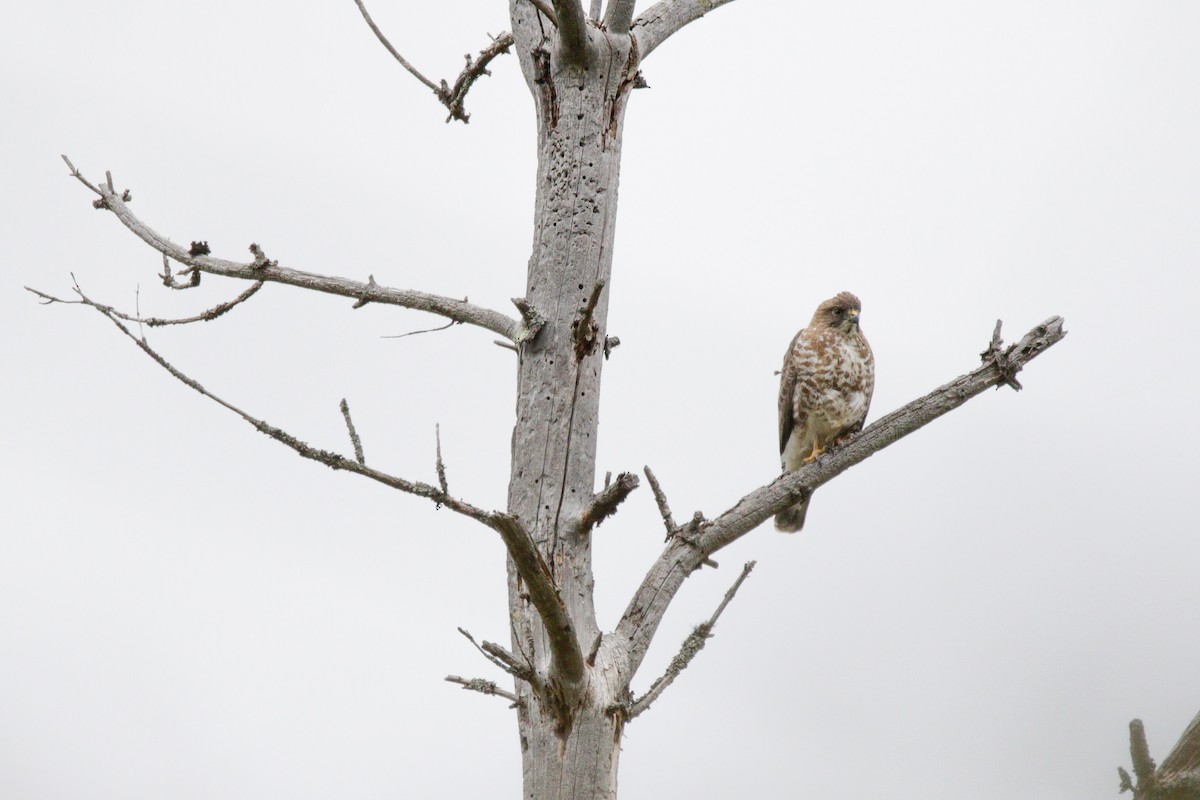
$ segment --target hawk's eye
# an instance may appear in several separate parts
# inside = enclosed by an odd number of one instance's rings
[[[843,313],[843,309],[839,307],[832,308],[832,314],[836,317],[840,317]]]

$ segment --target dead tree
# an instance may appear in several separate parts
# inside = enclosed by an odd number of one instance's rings
[[[640,68],[663,41],[727,0],[662,0],[635,17],[633,0],[592,1],[586,10],[581,0],[510,0],[511,33],[502,34],[468,63],[454,82],[429,80],[404,59],[356,1],[369,26],[397,60],[433,92],[452,120],[468,121],[464,101],[470,88],[498,55],[514,49],[535,104],[538,158],[533,244],[524,294],[514,299],[515,315],[450,298],[361,280],[310,273],[276,261],[257,243],[249,244],[249,260],[218,258],[202,240],[180,245],[157,233],[130,211],[131,191],[118,188],[111,175],[94,182],[67,160],[71,174],[94,194],[93,206],[109,213],[162,256],[162,283],[176,290],[196,286],[204,274],[251,282],[251,288],[227,303],[183,320],[143,319],[95,301],[78,288],[70,300],[38,292],[45,302],[81,303],[95,309],[173,376],[304,457],[440,504],[497,532],[508,551],[509,646],[469,638],[490,662],[513,678],[512,690],[482,678],[447,677],[466,688],[504,698],[517,710],[526,797],[542,800],[614,797],[622,728],[649,708],[707,642],[721,613],[753,566],[747,563],[712,616],[695,629],[667,670],[639,693],[632,684],[667,608],[687,578],[726,546],[858,462],[991,387],[1021,388],[1015,373],[1065,335],[1062,318],[1050,317],[1007,348],[1001,344],[999,323],[983,353],[983,364],[873,423],[858,435],[798,471],[766,482],[719,515],[676,521],[653,471],[645,469],[665,527],[666,543],[613,629],[601,630],[593,603],[591,534],[639,485],[639,477],[628,472],[596,489],[597,422],[603,364],[618,341],[607,332],[623,123],[632,92],[645,85]],[[168,361],[138,332],[144,327],[213,319],[246,302],[268,283],[281,283],[352,299],[354,309],[372,303],[418,309],[491,331],[518,354],[517,396],[507,508],[483,509],[450,493],[439,447],[434,484],[411,480],[386,472],[369,460],[346,403],[340,405],[350,441],[350,455],[318,449],[214,394]]]

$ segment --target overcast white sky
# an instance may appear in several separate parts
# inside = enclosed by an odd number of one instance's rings
[[[606,366],[599,471],[655,468],[678,515],[718,513],[777,472],[774,369],[817,302],[845,288],[859,294],[878,365],[875,417],[973,368],[997,317],[1011,339],[1058,313],[1071,335],[1021,374],[1027,391],[989,393],[856,468],[817,493],[804,534],[785,538],[766,526],[740,541],[685,587],[635,685],[644,689],[751,557],[759,562],[705,651],[652,711],[628,727],[621,759],[621,798],[1115,798],[1117,764],[1127,763],[1127,721],[1140,715],[1160,759],[1200,708],[1200,537],[1195,523],[1200,217],[1200,5],[1189,0],[775,3],[739,0],[690,27],[650,57],[628,113],[609,329],[625,343]],[[519,797],[521,776],[515,720],[505,704],[443,683],[446,673],[502,679],[454,630],[507,642],[502,546],[491,532],[409,497],[301,460],[167,376],[93,311],[37,305],[21,285],[68,293],[71,271],[97,300],[155,315],[186,316],[246,288],[210,278],[194,293],[159,286],[159,261],[67,176],[60,152],[96,181],[110,168],[144,221],[180,242],[206,238],[218,256],[243,259],[252,240],[287,265],[457,296],[504,310],[523,287],[532,220],[535,121],[515,57],[501,58],[469,97],[470,126],[444,125],[442,108],[377,45],[350,0],[299,5],[278,0],[16,3],[0,29],[0,136],[8,188],[0,197],[4,397],[0,569],[0,797],[30,799]],[[513,356],[470,327],[397,340],[379,337],[439,324],[434,317],[267,286],[250,304],[203,328],[150,333],[150,341],[211,390],[320,447],[347,449],[338,401],[348,397],[369,459],[408,478],[433,479],[434,425],[440,422],[451,489],[483,507],[504,504],[512,416]],[[449,77],[508,22],[503,2],[376,3],[374,16],[408,57],[432,75]],[[662,544],[652,497],[642,489],[595,536],[600,622],[611,627]]]

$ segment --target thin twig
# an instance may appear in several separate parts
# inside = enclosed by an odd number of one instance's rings
[[[513,707],[519,706],[522,702],[515,694],[499,688],[495,682],[479,678],[473,679],[467,679],[454,675],[448,675],[443,680],[461,685],[463,689],[479,692],[483,694],[501,697],[511,701]]]
[[[503,671],[528,682],[532,681],[534,675],[532,668],[498,645],[487,641],[480,645],[469,632],[459,626],[457,630],[487,659]]]
[[[463,106],[466,95],[476,80],[483,75],[490,75],[487,65],[495,58],[508,50],[512,45],[514,40],[511,33],[503,33],[493,39],[489,46],[481,51],[475,60],[468,54],[466,58],[466,65],[451,87],[445,79],[436,84],[418,70],[400,54],[378,27],[370,16],[361,0],[354,0],[365,20],[378,39],[401,66],[433,92],[438,99],[450,112],[446,122],[456,119],[468,124],[470,118]]]
[[[140,284],[135,285],[135,312],[139,328],[139,337],[145,340],[145,335],[140,310]]]
[[[745,563],[743,570],[724,596],[721,602],[708,620],[695,627],[691,634],[684,641],[678,654],[673,658],[664,674],[653,683],[645,695],[630,704],[626,711],[626,719],[631,719],[644,712],[687,667],[699,651],[703,649],[708,639],[712,637],[715,624],[746,578],[756,565],[755,560]]]
[[[140,314],[130,315],[109,306],[96,305],[119,319],[152,327],[157,327],[189,324],[214,320],[250,298],[263,286],[263,282],[258,281],[234,299],[210,308],[195,316],[177,319],[155,318],[142,318]],[[92,303],[81,300],[67,300],[58,298],[29,287],[23,287],[28,291],[44,299],[48,303],[80,304],[93,305]]]
[[[406,333],[395,335],[381,335],[380,338],[385,339],[393,339],[404,338],[409,336],[444,330],[461,323],[455,320],[450,320],[447,324],[433,328],[411,331]]]
[[[206,389],[198,382],[175,367],[145,341],[137,337],[115,316],[106,307],[91,300],[76,285],[75,290],[83,302],[103,315],[148,356],[185,385],[239,416],[259,431],[283,444],[304,458],[318,462],[336,470],[342,470],[361,475],[406,493],[425,498],[475,520],[499,532],[503,528],[502,538],[506,540],[512,536],[513,518],[506,514],[486,511],[449,495],[437,487],[404,479],[372,468],[334,452],[314,448],[296,437],[249,414]]]
[[[361,465],[365,465],[365,459],[363,449],[360,438],[353,423],[347,400],[343,398],[340,404],[340,409],[345,421],[350,439],[355,453],[356,461]],[[442,490],[445,491],[444,485]]]
[[[369,14],[361,0],[354,0],[369,27],[383,45],[401,66],[432,91],[444,102],[442,89],[419,71],[400,54],[378,27]]]

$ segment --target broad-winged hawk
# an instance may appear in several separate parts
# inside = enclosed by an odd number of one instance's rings
[[[862,429],[869,408],[874,386],[874,361],[872,351],[859,325],[861,304],[856,295],[843,292],[820,304],[808,325],[795,336],[784,359],[778,405],[781,462],[784,472],[793,472],[814,459],[826,449]],[[775,515],[775,526],[780,531],[797,532],[804,526],[809,498]]]

